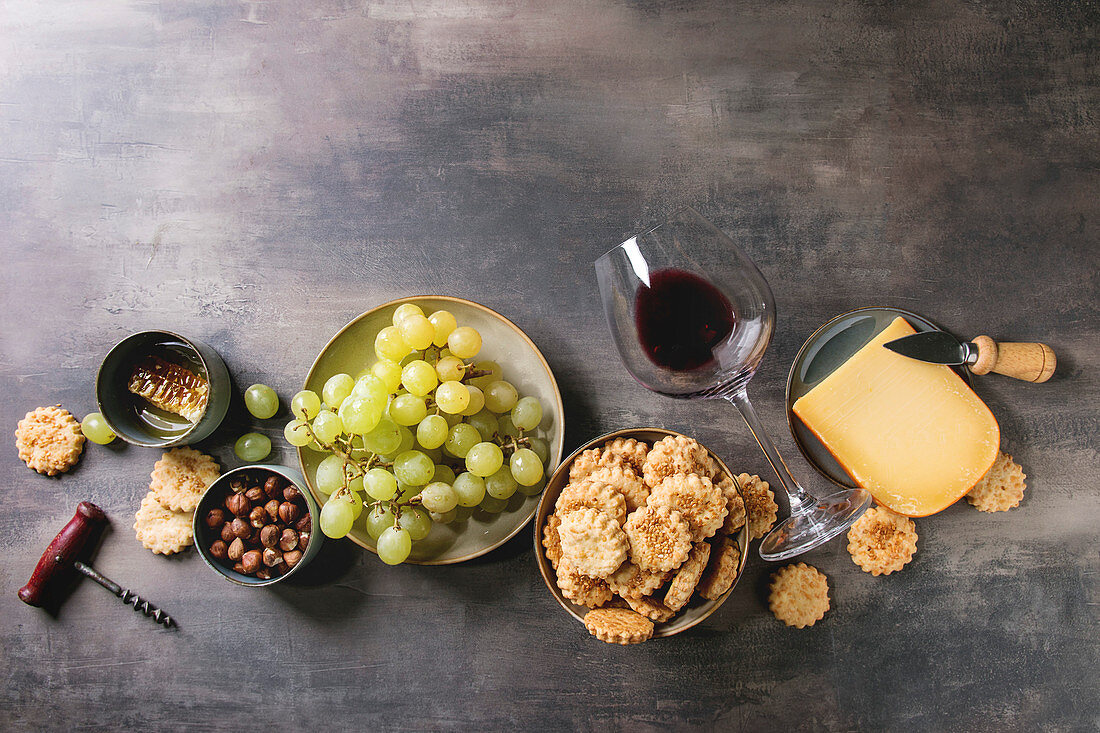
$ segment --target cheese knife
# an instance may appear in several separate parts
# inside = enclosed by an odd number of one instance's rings
[[[1056,367],[1056,357],[1050,347],[1041,343],[1030,343],[996,342],[988,336],[979,336],[968,343],[944,331],[933,330],[910,335],[885,343],[885,347],[906,357],[931,363],[955,366],[964,365],[974,374],[983,375],[990,371],[1018,379],[1035,383],[1046,382],[1053,374]]]

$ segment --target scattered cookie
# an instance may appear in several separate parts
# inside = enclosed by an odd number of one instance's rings
[[[629,607],[636,612],[655,622],[662,623],[666,622],[674,616],[676,611],[670,608],[659,600],[655,600],[652,596],[645,596],[641,597],[626,597],[625,600]]]
[[[711,545],[703,541],[694,545],[688,558],[675,573],[664,598],[664,604],[675,613],[687,604],[695,590],[707,566],[711,550]]]
[[[562,558],[557,571],[557,584],[563,596],[577,604],[593,608],[598,608],[611,600],[612,594],[608,584],[603,580],[580,573],[576,568],[572,566],[567,558]]]
[[[197,508],[199,500],[205,490],[219,475],[220,469],[211,457],[191,448],[175,448],[163,454],[162,458],[156,462],[151,477],[150,487],[157,499],[165,508],[177,511],[192,511]]]
[[[568,484],[563,490],[556,503],[556,513],[562,516],[578,508],[589,507],[598,510],[611,517],[620,525],[624,522],[627,514],[626,500],[623,494],[606,484],[593,481],[591,476],[580,482]]]
[[[544,531],[542,542],[546,552],[546,556],[555,570],[558,568],[562,555],[558,526],[560,525],[560,517],[556,514],[551,514],[547,519]]]
[[[720,490],[706,477],[695,474],[674,474],[663,479],[658,486],[653,489],[648,499],[648,506],[666,506],[679,512],[690,528],[692,542],[698,542],[710,537],[723,525],[727,512],[727,500]]]
[[[913,521],[884,507],[875,506],[869,509],[854,523],[847,533],[848,543],[847,548],[853,560],[861,569],[874,575],[886,575],[902,569],[912,558],[917,548],[917,535]]]
[[[679,512],[667,506],[657,506],[649,505],[638,510],[628,517],[623,529],[629,541],[630,560],[641,569],[658,572],[670,571],[686,560],[692,548],[690,526]]]
[[[585,483],[591,482],[606,484],[624,496],[626,513],[632,513],[640,507],[645,505],[650,492],[649,488],[633,469],[623,465],[603,466],[597,468],[580,482]]]
[[[608,455],[617,457],[639,477],[643,474],[646,458],[649,448],[647,444],[632,438],[617,438],[604,446],[604,450]]]
[[[584,617],[584,624],[591,634],[602,641],[625,645],[643,642],[651,638],[654,630],[653,622],[632,610],[617,608],[604,608],[591,611]]]
[[[676,474],[707,474],[710,457],[705,448],[693,439],[682,435],[670,435],[655,443],[646,456],[643,477],[647,485],[653,488],[659,485],[664,478]]]
[[[739,545],[732,537],[723,536],[712,546],[706,568],[698,584],[697,590],[703,598],[710,600],[717,600],[730,589],[737,577],[741,554]]]
[[[85,438],[81,432],[79,422],[67,411],[56,405],[37,409],[27,413],[24,419],[19,421],[15,434],[18,455],[29,467],[42,474],[53,476],[69,470],[78,461],[83,449]]]
[[[601,578],[608,576],[626,560],[629,547],[628,540],[618,522],[601,511],[586,506],[578,508],[563,515],[558,527],[563,561],[568,560],[569,564],[579,572],[592,577]]]
[[[158,554],[170,555],[179,552],[194,543],[192,513],[169,510],[160,504],[152,490],[143,499],[135,517],[134,529],[138,540],[148,549]]]
[[[642,570],[630,562],[624,564],[607,578],[608,585],[613,592],[624,598],[635,598],[650,595],[666,581],[669,573],[661,572],[654,572]]]
[[[1026,488],[1026,477],[1020,465],[1014,462],[1011,455],[1000,452],[989,470],[967,494],[967,501],[981,511],[988,512],[1006,511],[1019,506]]]
[[[737,476],[737,482],[740,486],[746,510],[750,539],[759,539],[769,532],[777,518],[778,506],[774,500],[774,494],[770,489],[769,484],[758,476],[744,473]]]
[[[770,585],[769,606],[775,617],[789,626],[803,628],[814,625],[829,609],[828,585],[826,576],[815,568],[804,563],[798,563],[784,567],[773,574]]]

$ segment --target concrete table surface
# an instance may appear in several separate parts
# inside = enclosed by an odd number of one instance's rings
[[[1100,724],[1097,452],[1098,256],[1100,9],[1090,0],[994,2],[699,2],[492,0],[76,2],[0,1],[0,336],[0,422],[8,433],[0,530],[0,727],[11,730],[182,729],[653,730],[671,728],[842,730],[1094,730]],[[483,559],[452,567],[389,567],[347,542],[331,542],[300,580],[257,592],[220,582],[192,552],[167,559],[142,549],[130,527],[158,451],[89,445],[77,469],[50,480],[20,463],[10,435],[25,411],[59,402],[80,417],[94,409],[94,371],[111,344],[135,330],[164,326],[204,340],[222,353],[238,387],[265,381],[288,400],[326,339],[358,313],[394,297],[433,291],[478,300],[514,319],[548,355],[566,400],[567,451],[607,429],[654,423],[694,434],[740,471],[770,475],[740,417],[725,403],[680,403],[643,391],[620,366],[600,313],[592,260],[624,237],[682,204],[692,204],[743,245],[773,285],[779,329],[749,392],[793,469],[812,486],[825,486],[796,452],[783,417],[783,383],[797,348],[820,323],[848,309],[877,303],[919,311],[960,335],[1048,341],[1061,359],[1055,379],[1040,387],[990,375],[974,383],[1001,423],[1003,447],[1025,467],[1029,488],[1018,510],[984,515],[963,502],[918,523],[919,552],[903,573],[874,578],[853,565],[841,539],[804,557],[828,575],[833,609],[812,630],[787,629],[764,604],[770,567],[755,556],[730,602],[700,626],[676,638],[624,649],[598,643],[557,607],[536,570],[529,530]],[[80,499],[95,500],[113,519],[94,564],[179,618],[181,629],[164,632],[85,580],[53,615],[21,604],[14,594]],[[225,426],[199,446],[232,468],[232,442],[248,426],[239,398]],[[276,419],[260,425],[275,441],[274,461],[294,464]]]

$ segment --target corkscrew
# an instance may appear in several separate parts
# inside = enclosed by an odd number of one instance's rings
[[[85,563],[75,559],[94,530],[106,522],[106,515],[100,508],[89,502],[80,502],[74,516],[52,541],[40,559],[28,583],[18,592],[19,598],[29,605],[41,606],[45,596],[47,588],[63,569],[72,567],[108,590],[139,612],[168,628],[177,626],[171,616],[131,591],[123,588]]]

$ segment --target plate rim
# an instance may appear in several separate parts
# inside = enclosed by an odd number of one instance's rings
[[[358,322],[383,309],[426,299],[458,303],[484,312],[510,328],[526,342],[541,363],[549,378],[558,415],[554,431],[557,435],[558,450],[552,452],[556,472],[561,463],[561,455],[564,449],[564,425],[565,415],[561,392],[554,374],[545,357],[529,336],[511,320],[489,307],[477,302],[455,296],[422,294],[390,300],[367,310],[349,321],[330,338],[316,355],[304,379],[302,389],[304,390],[311,380],[321,358],[337,339]],[[530,512],[519,521],[514,529],[499,541],[461,557],[438,560],[405,560],[403,564],[420,565],[448,565],[462,563],[482,556],[500,547],[513,538],[528,525],[535,516],[541,503],[541,496],[539,502],[535,502]],[[319,504],[323,506],[319,493],[312,483],[304,462],[304,447],[296,447],[296,455],[307,487]],[[349,533],[346,537],[355,544],[377,555],[376,548],[371,547]]]

